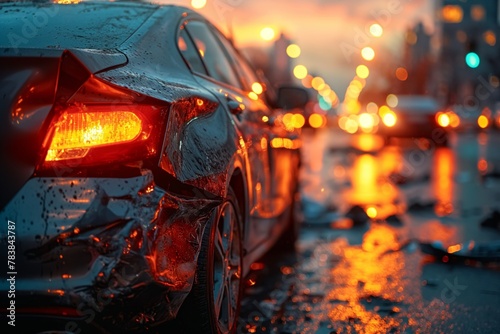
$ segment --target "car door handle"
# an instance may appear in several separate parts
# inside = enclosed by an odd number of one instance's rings
[[[240,115],[245,109],[245,105],[231,98],[228,98],[227,101],[230,112],[235,115]]]

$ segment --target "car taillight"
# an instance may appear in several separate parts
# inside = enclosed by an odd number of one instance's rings
[[[149,133],[144,133],[142,125],[142,120],[134,113],[127,110],[107,111],[105,107],[97,108],[85,108],[73,107],[61,115],[56,123],[54,133],[46,156],[45,161],[58,161],[62,160],[83,158],[91,149],[99,146],[110,145],[129,142],[135,140],[142,134],[143,139],[147,139]],[[90,109],[90,112],[85,112],[85,109]]]
[[[85,169],[97,167],[99,171],[109,168],[128,166],[141,166],[145,161],[159,157],[164,138],[169,143],[169,136],[165,137],[165,132],[178,139],[179,144],[170,148],[171,158],[176,159],[176,152],[182,144],[181,136],[177,135],[192,119],[205,116],[215,111],[219,105],[203,96],[189,96],[166,100],[142,94],[140,82],[122,86],[114,83],[112,78],[104,79],[95,75],[89,67],[95,70],[92,55],[88,58],[83,54],[66,50],[62,55],[53,106],[43,126],[39,159],[34,174],[55,174],[59,175],[84,172],[81,168]],[[178,89],[174,85],[173,92]]]
[[[50,167],[59,164],[70,165],[74,167],[127,161],[137,159],[141,160],[156,153],[158,135],[161,129],[156,129],[160,119],[160,108],[148,105],[94,105],[74,104],[59,111],[48,131],[44,144],[46,149],[43,162],[43,167]]]

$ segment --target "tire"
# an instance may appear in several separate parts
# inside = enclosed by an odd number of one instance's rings
[[[186,333],[211,333],[218,334],[235,332],[237,327],[242,289],[242,260],[241,215],[238,208],[238,202],[233,190],[229,188],[227,198],[220,208],[218,217],[206,226],[202,239],[201,250],[198,259],[195,280],[192,291],[186,300],[180,313],[183,328],[187,329]]]

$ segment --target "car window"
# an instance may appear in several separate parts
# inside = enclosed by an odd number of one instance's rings
[[[217,31],[216,34],[224,47],[227,51],[229,56],[230,57],[243,85],[245,90],[249,92],[254,90],[252,86],[255,83],[259,83],[264,90],[264,94],[260,95],[261,98],[266,101],[275,101],[276,97],[275,93],[267,80],[262,73],[257,73],[252,67],[246,57],[245,57],[239,52],[234,47],[222,34]]]
[[[208,74],[202,61],[196,49],[195,45],[194,45],[185,29],[181,29],[180,34],[178,40],[178,47],[185,61],[188,65],[192,71],[203,74]]]
[[[252,84],[259,81],[258,80],[252,69],[234,48],[232,44],[223,36],[217,31],[216,34],[224,48],[226,49],[227,53],[239,75],[244,85],[244,89],[248,91],[252,91]]]
[[[191,21],[186,24],[186,29],[193,40],[200,56],[203,60],[209,76],[216,80],[230,85],[242,89],[241,84],[229,60],[208,25],[199,21]]]

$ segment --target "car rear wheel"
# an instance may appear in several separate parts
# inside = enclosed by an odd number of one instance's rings
[[[218,217],[207,225],[204,232],[201,249],[198,260],[198,266],[194,285],[183,311],[184,325],[193,333],[235,333],[240,305],[240,300],[242,289],[242,243],[240,227],[241,216],[234,191],[230,188],[226,200],[221,206]]]

